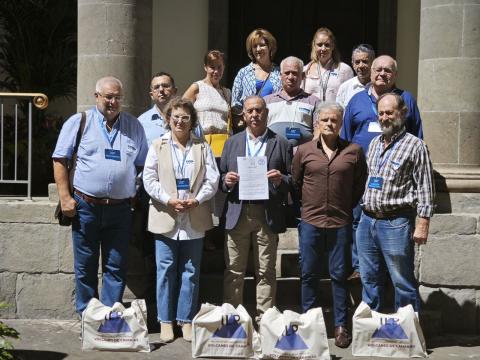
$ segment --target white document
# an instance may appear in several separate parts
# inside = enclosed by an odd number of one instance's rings
[[[258,156],[256,157],[237,157],[238,173],[240,178],[239,181],[239,200],[265,200],[269,198],[267,171],[267,156]]]
[[[382,132],[381,128],[378,122],[376,121],[371,121],[370,123],[369,121],[368,132],[372,132],[377,133]]]

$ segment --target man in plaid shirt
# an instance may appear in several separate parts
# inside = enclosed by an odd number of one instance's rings
[[[357,231],[357,235],[360,270],[363,287],[363,300],[374,310],[381,311],[383,307],[385,278],[387,269],[390,274],[395,290],[395,311],[400,307],[411,304],[417,312],[420,306],[418,286],[414,276],[414,243],[425,244],[427,240],[430,219],[434,210],[434,187],[432,167],[427,147],[422,140],[406,132],[405,123],[407,108],[401,96],[393,93],[388,93],[379,97],[377,103],[378,119],[382,134],[374,138],[369,146],[367,161],[369,174],[361,206],[363,210]]]

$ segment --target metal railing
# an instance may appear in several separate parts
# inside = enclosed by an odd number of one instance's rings
[[[32,114],[33,106],[39,109],[45,109],[48,105],[48,97],[42,93],[6,93],[0,92],[0,184],[27,184],[27,199],[31,199],[32,175]],[[8,109],[5,103],[6,98],[14,100],[13,109],[13,124],[14,128],[13,135],[13,177],[6,180],[4,172],[5,163],[4,162],[4,155],[6,147],[6,143],[4,139],[5,135],[5,127],[7,120],[6,113]],[[27,151],[27,179],[18,179],[18,162],[19,158],[18,149],[19,141],[18,137],[19,129],[19,111],[24,110],[26,106],[28,128]],[[18,99],[25,99],[24,104],[19,104]],[[19,140],[23,141],[24,139]]]

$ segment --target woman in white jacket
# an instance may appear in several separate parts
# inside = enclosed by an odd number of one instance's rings
[[[218,187],[219,174],[213,154],[209,146],[204,140],[192,135],[191,130],[197,126],[197,115],[192,103],[188,100],[177,97],[171,100],[167,106],[166,115],[170,132],[153,142],[148,152],[143,175],[145,189],[151,198],[149,213],[148,230],[154,234],[156,251],[157,275],[157,305],[158,319],[161,325],[161,340],[168,342],[174,340],[173,321],[182,327],[183,336],[186,341],[191,341],[191,322],[198,309],[198,296],[200,267],[205,231],[213,227],[209,200],[215,195]]]

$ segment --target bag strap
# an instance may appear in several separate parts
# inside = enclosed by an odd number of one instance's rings
[[[67,167],[68,171],[69,187],[71,193],[73,194],[73,175],[76,167],[77,157],[78,148],[83,134],[86,123],[86,112],[82,112],[81,115],[80,125],[78,131],[77,130],[76,140],[72,156],[72,159],[70,163],[70,166]]]
[[[231,135],[230,134],[230,133],[232,129],[232,111],[231,107],[230,102],[229,102],[225,92],[225,88],[223,87],[221,87],[222,94],[227,104],[228,109],[227,118],[227,134]]]
[[[81,119],[79,128],[77,132],[76,138],[76,142],[74,148],[73,154],[75,155],[77,154],[80,141],[83,135],[84,130],[86,123],[86,113],[85,111],[81,113]],[[76,160],[76,156],[75,157],[75,162]]]
[[[271,74],[271,71],[270,71],[267,76],[266,78],[263,82],[260,88],[257,92],[256,95],[259,96],[261,92],[269,78]]]

